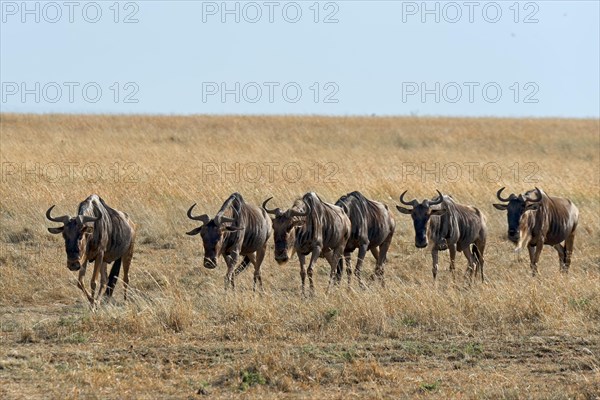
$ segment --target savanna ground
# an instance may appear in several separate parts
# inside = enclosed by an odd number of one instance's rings
[[[598,120],[396,118],[39,116],[4,114],[0,116],[2,179],[0,195],[0,398],[324,398],[598,398],[600,394],[600,144]],[[271,250],[263,266],[264,294],[253,294],[251,270],[238,275],[235,293],[223,290],[224,263],[212,271],[202,268],[200,239],[183,234],[197,226],[184,213],[196,201],[200,212],[214,214],[228,195],[238,190],[249,202],[258,203],[274,195],[273,205],[284,207],[310,189],[333,203],[343,193],[358,190],[389,205],[398,224],[386,269],[386,288],[371,283],[366,290],[344,284],[325,295],[329,269],[323,260],[318,261],[315,298],[302,299],[297,257],[284,266],[275,264]],[[131,298],[124,303],[122,283],[117,286],[114,300],[92,312],[75,284],[77,275],[67,270],[62,237],[47,233],[46,208],[56,203],[55,215],[75,213],[77,204],[93,192],[101,195],[109,205],[129,213],[138,226],[137,248],[131,270]],[[486,252],[487,283],[476,282],[469,288],[461,275],[467,265],[462,254],[456,258],[460,273],[454,282],[448,271],[448,253],[443,253],[437,287],[432,284],[430,254],[414,247],[411,219],[395,211],[399,193],[408,188],[410,197],[433,197],[436,188],[481,209],[487,216],[489,236]],[[567,277],[560,274],[555,250],[547,246],[542,253],[539,278],[531,278],[527,254],[519,257],[505,238],[506,216],[492,207],[499,186],[516,193],[538,186],[550,194],[572,198],[581,211],[572,268]],[[375,263],[368,253],[364,273],[371,274]]]

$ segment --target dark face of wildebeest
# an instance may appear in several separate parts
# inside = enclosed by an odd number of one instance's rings
[[[409,202],[405,201],[404,196],[407,191],[404,191],[400,197],[400,203],[413,207],[410,209],[397,205],[396,207],[401,213],[411,215],[413,222],[415,233],[415,246],[418,248],[424,248],[428,246],[427,231],[431,215],[441,215],[447,211],[443,209],[439,210],[433,209],[430,207],[441,203],[443,199],[442,194],[438,191],[439,196],[437,199],[430,201],[426,199],[420,204],[415,198]]]
[[[507,202],[507,204],[492,204],[497,209],[507,211],[508,235],[508,239],[514,243],[518,243],[520,238],[520,226],[521,220],[525,212],[529,210],[537,210],[539,206],[539,203],[542,199],[541,191],[536,187],[535,192],[537,196],[535,199],[527,199],[521,194],[518,196],[512,194],[507,198],[502,198],[501,193],[506,188],[502,187],[497,193],[497,197],[500,201]]]
[[[286,263],[289,260],[291,251],[294,245],[296,228],[304,224],[305,220],[299,218],[309,215],[310,208],[305,202],[306,211],[302,212],[292,208],[283,213],[280,208],[273,209],[269,209],[265,206],[273,198],[271,197],[264,201],[262,207],[267,213],[275,215],[272,221],[274,236],[274,256],[277,263],[281,265]]]
[[[102,217],[92,217],[80,215],[76,217],[72,218],[66,215],[55,218],[51,216],[51,212],[54,207],[54,205],[47,210],[46,215],[47,219],[54,222],[63,223],[63,226],[59,227],[48,228],[48,231],[53,234],[57,234],[61,233],[65,241],[65,246],[67,257],[67,268],[72,271],[76,271],[80,269],[85,261],[85,256],[87,252],[87,245],[89,237],[93,233],[94,228],[90,223],[98,220]]]
[[[187,235],[195,235],[200,234],[205,252],[203,262],[204,268],[213,269],[217,267],[217,260],[227,232],[234,232],[243,229],[242,227],[232,226],[225,226],[224,223],[233,222],[236,220],[225,216],[219,215],[212,219],[206,214],[198,216],[193,216],[192,211],[196,204],[195,202],[187,212],[188,217],[193,220],[201,221],[203,225],[188,232]]]

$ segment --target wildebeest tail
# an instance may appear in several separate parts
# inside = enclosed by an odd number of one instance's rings
[[[105,295],[109,297],[112,296],[113,291],[116,284],[118,280],[118,278],[120,271],[121,264],[122,258],[117,258],[119,259],[115,260],[112,266],[109,274],[107,287]]]
[[[483,280],[483,270],[481,267],[481,262],[482,256],[480,251],[476,245],[472,243],[471,248],[472,252],[474,256],[477,269],[476,274],[478,269],[480,273]]]
[[[336,282],[340,283],[342,278],[344,267],[344,257],[340,257],[339,261],[338,261],[336,270],[336,274],[335,279],[336,277]]]

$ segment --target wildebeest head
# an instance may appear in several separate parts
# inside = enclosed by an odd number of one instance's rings
[[[235,222],[235,219],[218,214],[212,219],[206,214],[198,216],[193,216],[192,211],[196,204],[195,202],[188,210],[187,215],[190,219],[200,221],[204,224],[186,233],[189,235],[195,235],[200,234],[201,236],[205,253],[203,262],[204,268],[213,269],[217,267],[217,258],[220,252],[225,237],[225,233],[238,231],[243,229],[242,227],[225,225],[223,224]]]
[[[271,197],[263,202],[262,207],[267,213],[275,215],[272,221],[274,236],[274,244],[275,242],[274,254],[276,262],[281,265],[286,263],[289,260],[295,239],[295,232],[297,228],[305,223],[305,218],[310,212],[310,206],[304,202],[301,203],[305,211],[298,210],[299,205],[295,204],[291,209],[282,212],[280,208],[272,209],[267,209],[267,203],[274,197]]]
[[[415,199],[408,202],[403,199],[407,191],[403,192],[400,197],[400,203],[413,207],[410,209],[397,205],[396,208],[402,213],[411,215],[415,231],[415,246],[418,248],[422,248],[427,247],[428,243],[427,236],[427,231],[429,224],[430,217],[433,215],[441,215],[445,213],[446,209],[432,209],[431,206],[440,204],[443,200],[443,195],[437,190],[438,198],[430,201],[426,199],[420,203]]]
[[[65,241],[65,245],[67,257],[67,266],[69,270],[74,271],[79,270],[85,261],[87,250],[88,240],[93,232],[94,228],[92,222],[99,220],[101,216],[95,217],[80,215],[72,218],[67,215],[54,218],[50,215],[55,204],[47,210],[46,215],[47,219],[54,222],[63,223],[62,227],[52,227],[47,230],[53,234],[57,234],[61,233]]]
[[[519,243],[520,235],[520,228],[521,220],[526,211],[531,210],[537,210],[539,207],[539,203],[542,199],[542,193],[537,187],[535,188],[536,198],[532,199],[521,194],[518,196],[513,193],[508,198],[503,198],[501,194],[505,187],[502,187],[497,193],[497,197],[500,201],[508,203],[506,204],[493,204],[494,207],[499,210],[507,210],[508,234],[508,239],[515,243]]]

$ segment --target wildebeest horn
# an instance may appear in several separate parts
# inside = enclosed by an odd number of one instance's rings
[[[217,215],[216,217],[215,215],[215,222],[218,226],[219,225],[222,223],[231,223],[235,221],[235,219],[221,215]]]
[[[58,217],[55,218],[51,216],[51,212],[55,206],[56,205],[52,205],[46,212],[46,215],[47,219],[51,221],[65,224],[69,222],[70,218],[68,215],[65,215]]]
[[[262,207],[267,213],[276,215],[277,216],[281,214],[281,212],[280,208],[270,209],[267,208],[267,203],[274,197],[269,197],[269,198],[265,200],[262,204]]]
[[[202,222],[206,224],[207,223],[208,223],[210,219],[207,214],[205,214],[198,216],[193,216],[192,213],[193,208],[197,205],[196,204],[195,202],[188,210],[187,213],[188,218],[192,219],[193,220],[197,220]]]
[[[415,199],[411,200],[410,202],[406,202],[404,199],[404,197],[407,192],[407,190],[406,190],[401,194],[400,198],[400,202],[405,205],[413,206],[414,208],[417,204],[418,206],[418,201]]]
[[[93,222],[97,221],[102,218],[100,217],[103,215],[97,216],[99,217],[91,216],[80,215],[79,218],[81,224],[85,224],[89,222]]]
[[[506,188],[504,187],[500,188],[497,193],[497,197],[500,201],[504,202],[508,202],[511,199],[513,195],[512,195],[507,198],[502,198],[501,195],[502,191]]]
[[[541,192],[539,188],[535,187],[535,191],[537,195],[537,198],[535,199],[530,199],[531,202],[540,202],[542,200],[542,196]]]
[[[439,204],[443,201],[443,197],[442,193],[438,190],[436,188],[436,190],[438,194],[438,198],[430,202],[429,203],[430,206],[434,205],[438,205]]]
[[[303,213],[296,211],[297,210],[290,209],[290,215],[293,217],[303,217],[308,216],[311,210],[311,208],[307,203],[303,201],[306,207],[306,211]]]

